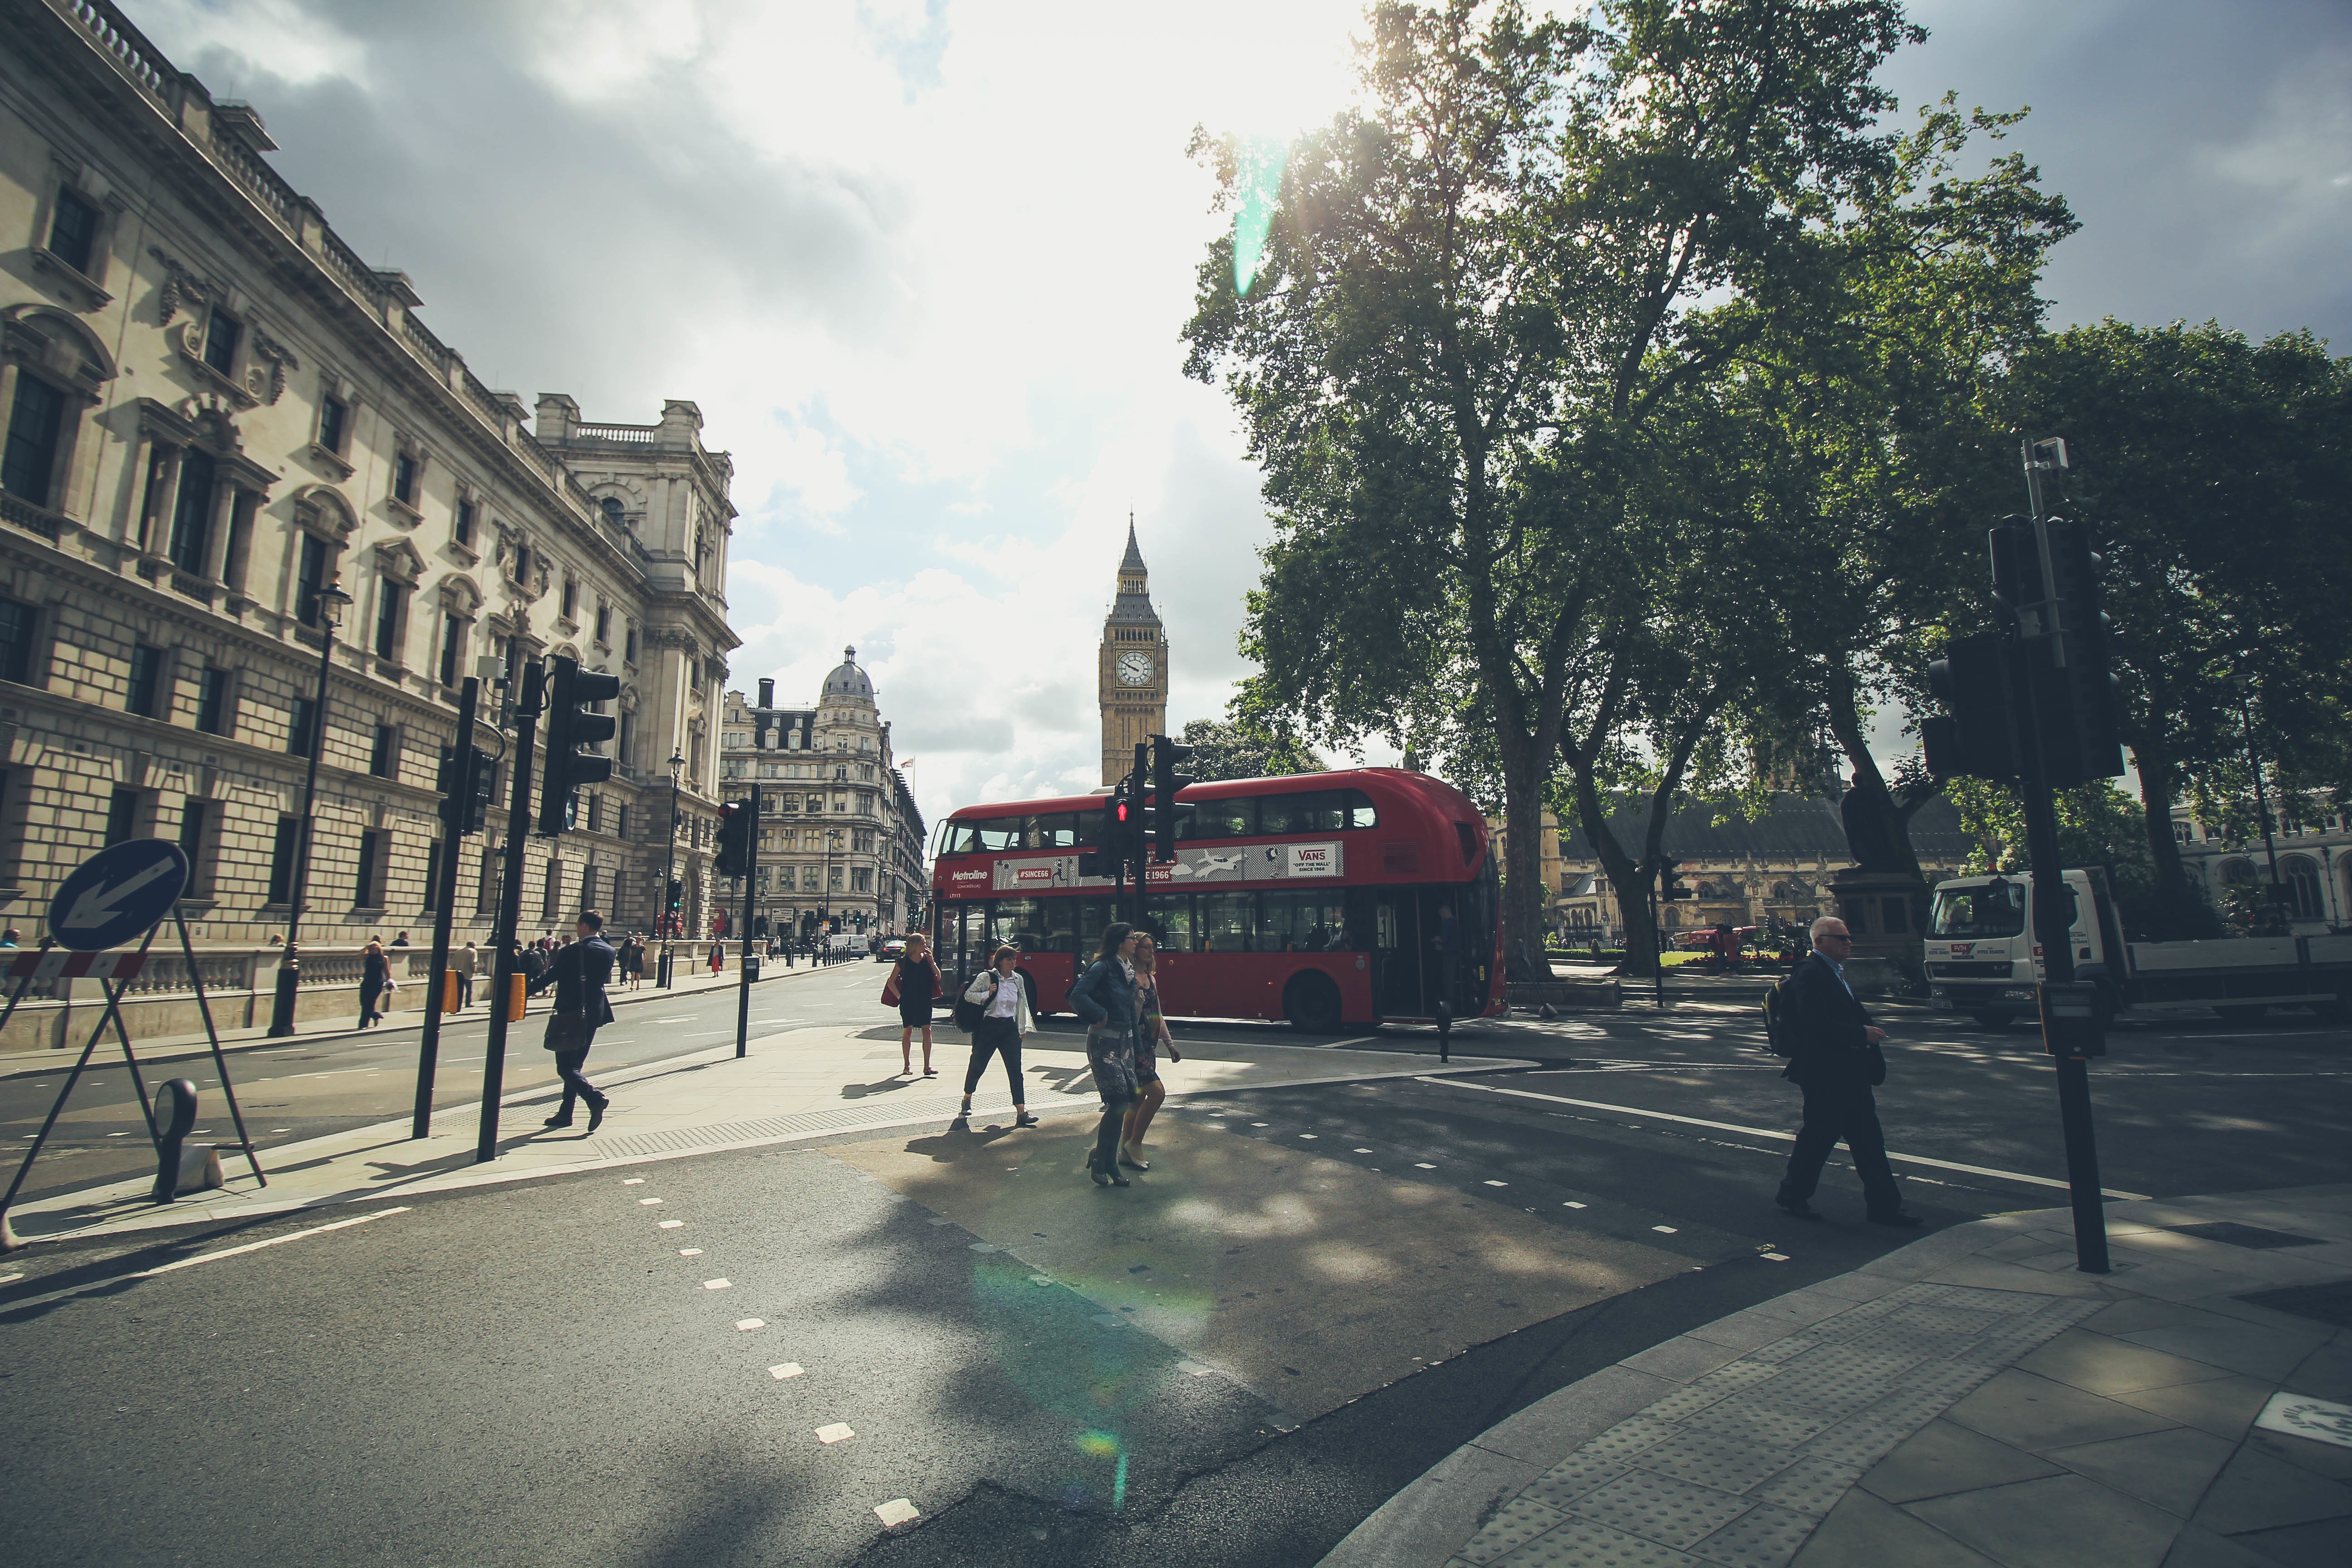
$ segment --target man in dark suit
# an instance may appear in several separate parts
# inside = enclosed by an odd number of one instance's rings
[[[1844,977],[1843,967],[1853,950],[1853,939],[1842,920],[1823,916],[1811,928],[1812,951],[1794,970],[1788,984],[1788,1016],[1794,1051],[1784,1077],[1799,1084],[1803,1093],[1803,1120],[1775,1202],[1795,1217],[1818,1221],[1822,1216],[1810,1205],[1827,1156],[1838,1142],[1846,1142],[1864,1186],[1867,1220],[1883,1225],[1916,1228],[1923,1221],[1903,1209],[1874,1107],[1874,1085],[1884,1080],[1883,1030],[1875,1026]]]
[[[572,1125],[575,1099],[585,1100],[590,1108],[589,1132],[599,1127],[610,1102],[582,1073],[596,1029],[614,1017],[605,993],[618,955],[601,935],[604,919],[596,910],[583,910],[575,924],[578,940],[562,948],[545,970],[527,989],[535,994],[552,984],[555,988],[555,1015],[549,1025],[551,1030],[565,1026],[561,1021],[574,1014],[584,1019],[584,1028],[573,1037],[577,1043],[555,1050],[556,1068],[564,1085],[561,1109],[543,1124],[551,1128]]]

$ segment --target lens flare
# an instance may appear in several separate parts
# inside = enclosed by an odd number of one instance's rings
[[[1236,294],[1246,296],[1260,269],[1279,195],[1287,149],[1285,142],[1272,138],[1254,137],[1244,145],[1239,170],[1239,197],[1234,209],[1234,259]]]

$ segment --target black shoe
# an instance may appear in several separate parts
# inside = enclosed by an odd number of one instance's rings
[[[1032,1127],[1039,1125],[1039,1119],[1024,1110],[1017,1112],[1015,1127]]]
[[[597,1130],[604,1119],[610,1103],[609,1097],[592,1103],[587,1131],[591,1135]]]
[[[1109,1169],[1109,1184],[1118,1187],[1128,1187],[1133,1184],[1129,1180],[1119,1174],[1115,1166]]]
[[[1817,1222],[1823,1218],[1819,1212],[1811,1207],[1807,1200],[1801,1198],[1792,1198],[1785,1194],[1777,1194],[1775,1204],[1794,1217]]]
[[[1094,1184],[1099,1186],[1108,1186],[1112,1184],[1115,1178],[1090,1162],[1088,1168],[1089,1175]],[[1119,1184],[1127,1184],[1122,1181]]]
[[[1924,1224],[1922,1217],[1908,1212],[1899,1210],[1888,1215],[1870,1215],[1865,1216],[1868,1223],[1903,1228],[1920,1228]]]
[[[562,1114],[544,1120],[542,1126],[548,1128],[560,1128],[572,1125],[573,1120],[570,1114]]]

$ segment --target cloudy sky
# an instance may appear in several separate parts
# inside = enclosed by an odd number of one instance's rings
[[[495,387],[572,393],[592,420],[652,421],[666,396],[697,401],[709,443],[734,453],[739,519],[730,584],[739,688],[772,674],[788,699],[805,701],[846,643],[871,669],[929,816],[977,800],[1092,785],[1097,767],[1094,648],[1131,511],[1175,647],[1171,724],[1217,713],[1244,667],[1234,643],[1266,521],[1223,397],[1180,374],[1193,266],[1213,226],[1208,177],[1182,155],[1192,126],[1282,136],[1325,117],[1348,95],[1357,0],[1195,0],[1185,7],[942,0],[121,0],[137,25],[217,95],[252,100],[282,146],[272,161],[368,259],[408,271],[436,331]],[[2049,273],[2054,321],[2213,319],[2258,335],[2307,325],[2352,353],[2352,9],[2341,1],[1937,0],[1914,8],[1934,36],[1886,70],[1906,106],[1956,89],[1964,103],[2035,110],[2014,139],[2085,220]]]

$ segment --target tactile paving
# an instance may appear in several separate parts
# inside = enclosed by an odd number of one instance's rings
[[[1672,1477],[1637,1469],[1577,1500],[1572,1513],[1669,1546],[1684,1547],[1717,1530],[1755,1505],[1752,1500]]]
[[[1706,1568],[1705,1561],[1680,1551],[1623,1532],[1599,1522],[1574,1518],[1493,1564],[1490,1568]]]
[[[1567,1514],[1523,1494],[1512,1500],[1456,1553],[1459,1557],[1480,1568],[1510,1552],[1564,1521]]]
[[[1643,1451],[1635,1460],[1635,1467],[1731,1491],[1745,1491],[1790,1464],[1792,1456],[1786,1450],[1718,1434],[1696,1430],[1685,1432]]]
[[[1864,1473],[1864,1467],[1809,1455],[1801,1457],[1786,1468],[1748,1491],[1746,1495],[1817,1519],[1825,1516]]]
[[[1784,1568],[1819,1522],[1818,1519],[1769,1504],[1760,1504],[1689,1548],[1694,1554],[1730,1568]]]

